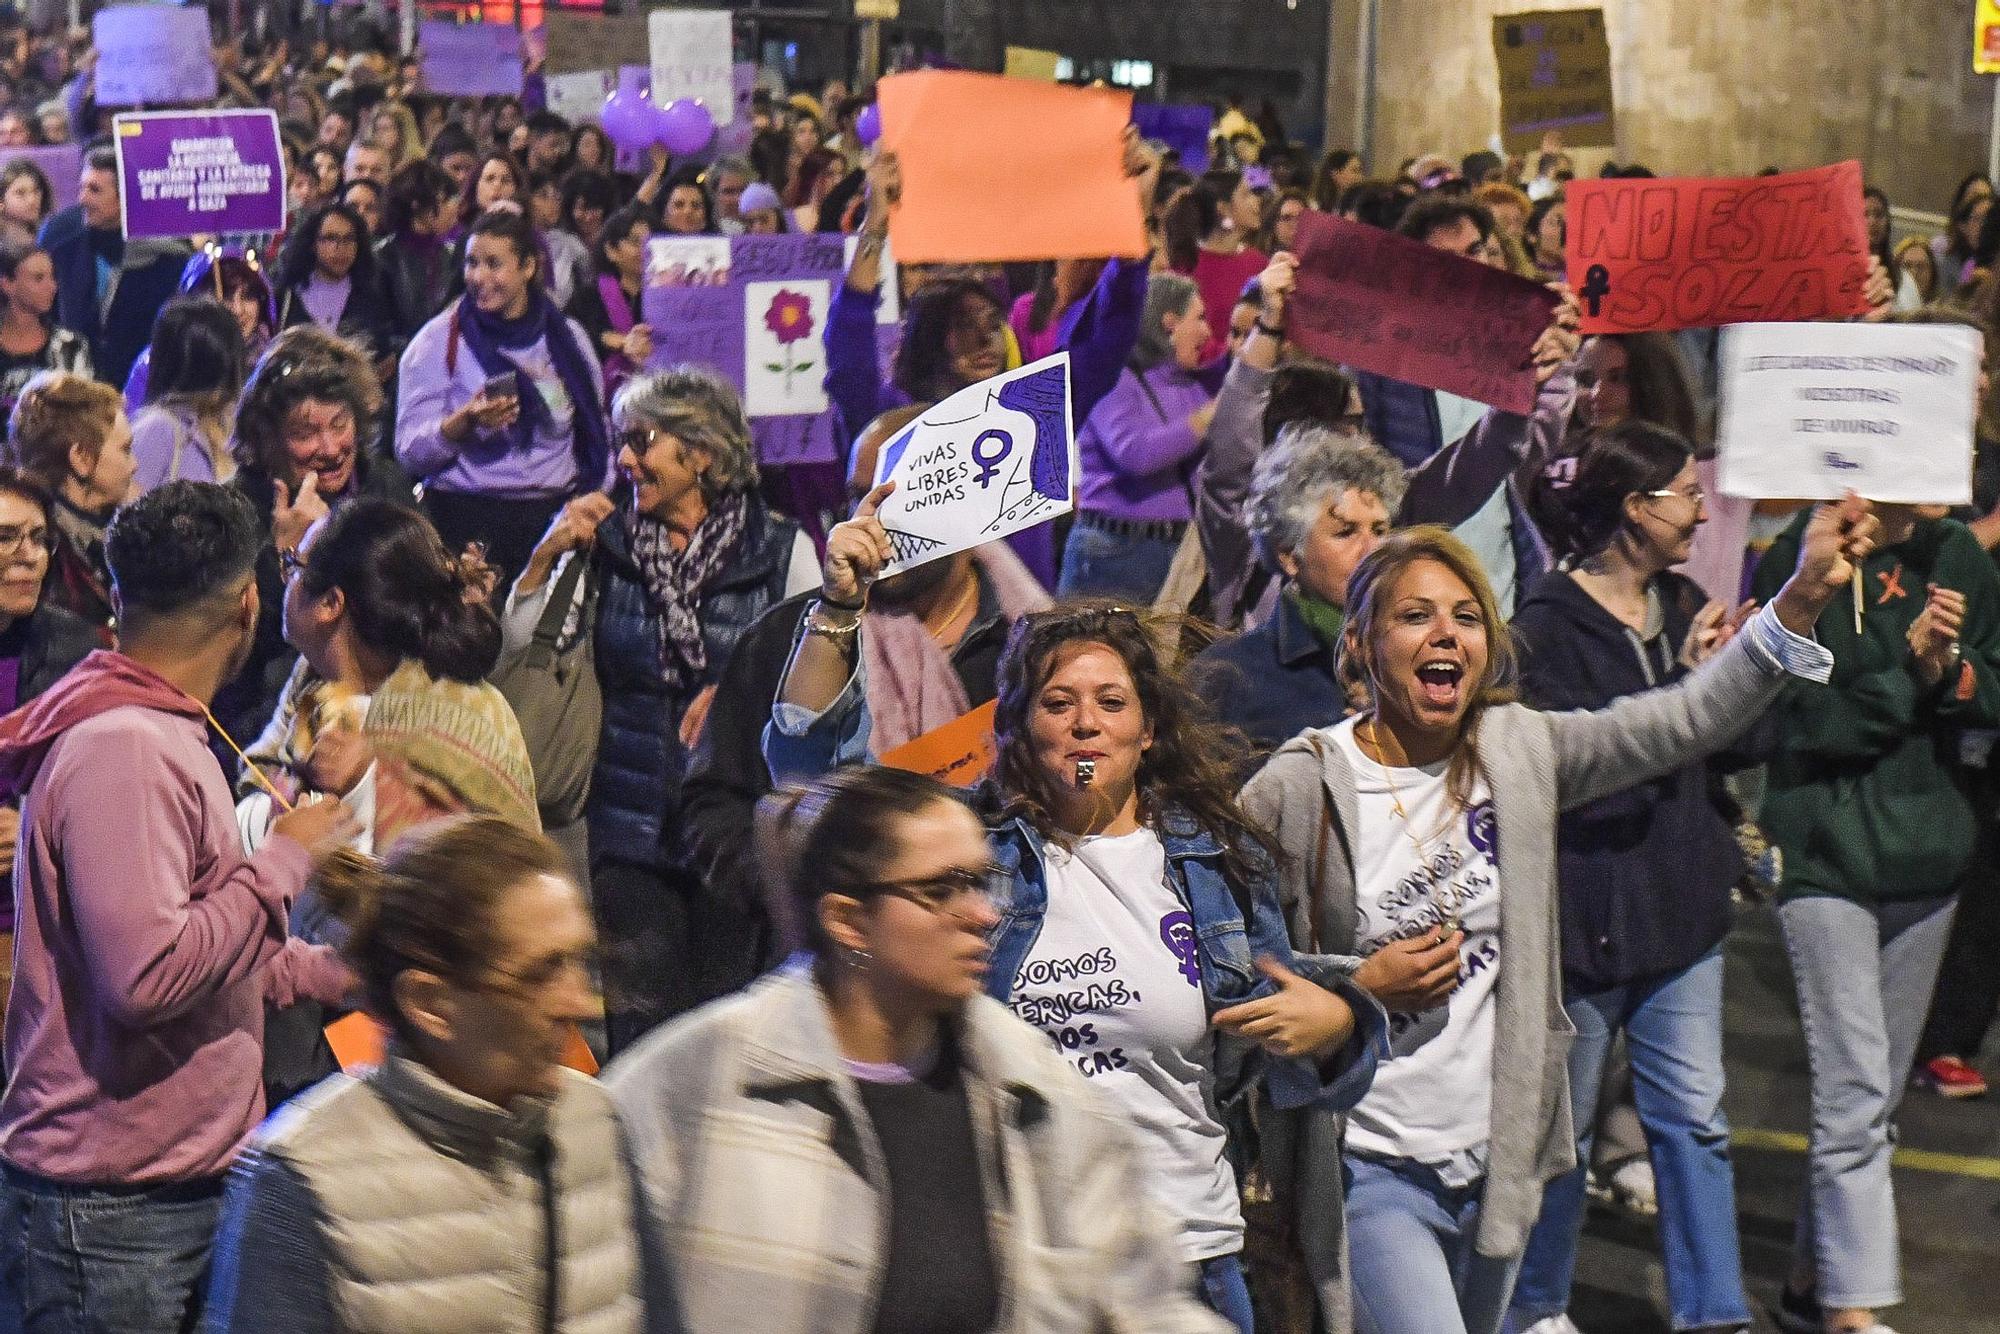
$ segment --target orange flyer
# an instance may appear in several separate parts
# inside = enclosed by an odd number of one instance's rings
[[[991,701],[878,757],[880,764],[928,775],[953,786],[970,787],[986,776],[996,759],[993,725],[997,701]]]

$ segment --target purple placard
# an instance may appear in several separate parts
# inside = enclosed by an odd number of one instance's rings
[[[652,368],[688,363],[709,366],[727,378],[745,398],[760,461],[770,467],[844,459],[846,442],[837,441],[831,409],[802,414],[767,415],[756,412],[755,394],[746,383],[746,348],[750,341],[746,305],[750,285],[791,284],[803,289],[823,284],[827,297],[846,271],[846,237],[836,234],[699,238],[718,260],[726,243],[729,267],[688,273],[678,269],[662,272],[650,257],[642,304],[645,321],[654,332]],[[788,343],[787,350],[805,369],[799,373],[817,382],[825,374],[819,331]]]
[[[1182,167],[1195,176],[1207,170],[1210,161],[1209,138],[1215,119],[1213,110],[1207,106],[1161,104],[1135,101],[1133,105],[1133,122],[1143,137],[1161,142],[1177,151]]]
[[[94,97],[98,106],[119,107],[147,104],[213,103],[219,92],[205,7],[182,8],[152,4],[116,5],[96,12],[92,21],[92,42],[98,56],[94,74]]]
[[[48,179],[51,189],[51,211],[69,206],[77,201],[82,160],[82,146],[75,143],[42,147],[0,148],[0,168],[18,159],[34,163]]]
[[[424,21],[420,26],[421,82],[426,92],[454,96],[521,95],[524,85],[521,32],[512,26],[487,23],[458,24],[446,21]]]
[[[285,219],[285,177],[276,114],[268,109],[200,112],[123,113],[114,118],[113,142],[118,156],[124,234],[128,237],[184,237],[200,233],[271,233],[283,230]]]

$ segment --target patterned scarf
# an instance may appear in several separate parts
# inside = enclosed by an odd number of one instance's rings
[[[706,672],[708,661],[699,618],[700,600],[705,587],[725,568],[742,538],[748,515],[748,495],[735,491],[714,504],[679,553],[673,549],[667,524],[633,509],[627,511],[626,520],[632,554],[659,613],[659,650],[662,679],[676,690],[691,690]]]

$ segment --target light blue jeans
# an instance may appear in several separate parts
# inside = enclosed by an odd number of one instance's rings
[[[1344,1157],[1345,1205],[1356,1334],[1498,1334],[1520,1261],[1479,1256],[1474,1249],[1484,1179],[1462,1188],[1449,1187],[1429,1168],[1411,1161],[1385,1161],[1349,1154]]]
[[[1572,1107],[1596,1108],[1607,1054],[1619,1028],[1627,1033],[1639,1119],[1643,1125],[1658,1188],[1661,1239],[1673,1329],[1750,1323],[1743,1287],[1727,1123],[1722,1108],[1724,1077],[1722,1038],[1723,958],[1719,947],[1685,969],[1652,980],[1569,997],[1565,1008],[1578,1033],[1568,1061]],[[1568,1309],[1584,1210],[1586,1170],[1581,1167],[1549,1182],[1513,1298],[1510,1327],[1519,1330]],[[1594,1120],[1586,1113],[1578,1117],[1578,1161],[1591,1161]]]
[[[1792,965],[1811,1074],[1811,1124],[1807,1191],[1801,1203],[1795,1235],[1794,1265],[1816,1273],[1818,1303],[1827,1307],[1875,1310],[1902,1302],[1891,1165],[1893,1134],[1891,1122],[1904,1090],[1954,915],[1955,896],[1869,905],[1823,896],[1801,896],[1781,903],[1777,911]]]
[[[1229,1321],[1240,1334],[1254,1334],[1254,1316],[1245,1272],[1240,1253],[1232,1253],[1200,1261],[1197,1266],[1198,1290],[1205,1304]]]

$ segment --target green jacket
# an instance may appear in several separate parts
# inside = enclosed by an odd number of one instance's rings
[[[1953,890],[1973,859],[1982,785],[1959,762],[1959,736],[1965,729],[2000,727],[2000,572],[1966,527],[1954,520],[1920,520],[1910,539],[1872,554],[1863,566],[1866,594],[1862,634],[1854,634],[1852,598],[1839,596],[1819,618],[1815,635],[1836,657],[1828,685],[1789,682],[1774,709],[1776,744],[1761,821],[1784,855],[1781,896],[1829,895],[1867,903],[1937,896]],[[1926,686],[1914,670],[1906,634],[1925,604],[1932,583],[1963,592],[1968,602],[1961,632],[1963,667],[1935,687]],[[1752,588],[1760,601],[1773,597],[1794,567],[1808,510],[1775,541],[1757,569]]]

